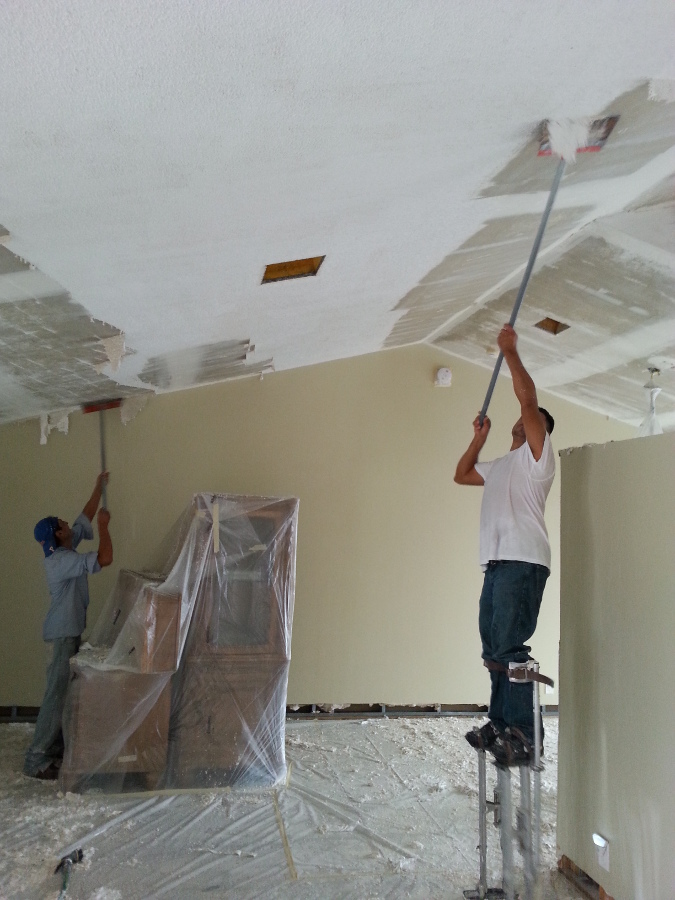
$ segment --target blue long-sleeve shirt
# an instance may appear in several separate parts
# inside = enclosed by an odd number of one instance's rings
[[[86,611],[89,604],[89,597],[87,576],[101,570],[96,551],[85,553],[78,553],[74,550],[83,539],[91,540],[94,536],[91,521],[83,513],[78,516],[72,528],[72,549],[59,547],[48,557],[44,558],[44,564],[51,601],[43,626],[43,640],[50,641],[64,637],[76,637],[81,635],[86,625]]]

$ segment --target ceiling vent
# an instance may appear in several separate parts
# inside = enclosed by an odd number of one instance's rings
[[[267,265],[262,280],[262,284],[297,278],[312,276],[316,275],[326,255],[317,257],[297,260]]]
[[[570,326],[566,324],[549,317],[548,316],[535,324],[535,327],[539,328],[552,334],[556,335],[563,331],[567,330]]]

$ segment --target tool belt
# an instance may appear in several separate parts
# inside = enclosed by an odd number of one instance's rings
[[[532,667],[534,661],[530,660],[520,663],[516,662],[510,663],[508,667],[491,659],[484,659],[483,664],[488,670],[501,672],[507,675],[510,681],[514,683],[523,683],[536,681],[554,687],[554,681],[550,678],[536,671]]]

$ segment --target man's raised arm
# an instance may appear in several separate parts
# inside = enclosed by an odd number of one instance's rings
[[[110,513],[105,508],[98,511],[98,525],[99,537],[98,560],[99,565],[103,568],[110,565],[113,560],[113,551],[111,537],[109,533],[108,526],[110,518]]]
[[[480,415],[473,421],[474,436],[468,448],[458,462],[454,479],[456,483],[464,485],[483,486],[485,481],[475,468],[478,457],[487,439],[491,424],[489,418],[485,417],[481,426],[479,422]]]
[[[497,342],[511,373],[514,391],[520,404],[523,423],[526,439],[535,460],[539,460],[542,454],[546,432],[545,421],[539,410],[536,388],[532,379],[522,363],[517,350],[517,335],[512,326],[505,324],[499,335]]]
[[[92,524],[100,502],[102,494],[102,485],[108,481],[108,472],[101,472],[97,477],[94,489],[89,499],[85,505],[82,511]]]

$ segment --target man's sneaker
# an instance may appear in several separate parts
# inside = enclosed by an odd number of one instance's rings
[[[518,729],[507,728],[505,732],[494,742],[490,749],[498,765],[507,766],[529,764],[534,756],[533,748],[531,744]]]
[[[473,729],[465,734],[465,738],[474,749],[481,750],[486,750],[491,749],[495,742],[500,736],[503,733],[494,725],[492,721],[489,721],[480,728]]]

